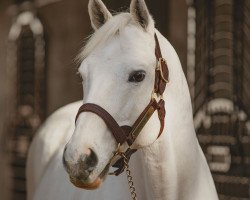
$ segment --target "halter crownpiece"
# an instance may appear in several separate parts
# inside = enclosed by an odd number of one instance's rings
[[[155,78],[154,89],[152,93],[151,99],[149,103],[139,116],[135,122],[132,126],[120,126],[116,121],[106,110],[99,106],[95,104],[89,103],[84,104],[80,107],[78,112],[76,116],[75,123],[82,112],[90,112],[94,113],[103,119],[103,120],[113,135],[119,145],[121,145],[126,142],[130,146],[125,153],[120,152],[119,148],[115,153],[114,157],[118,155],[122,157],[114,163],[111,167],[119,168],[113,173],[117,176],[123,172],[129,160],[131,155],[136,152],[136,149],[132,149],[130,148],[142,130],[153,114],[157,109],[158,113],[158,117],[160,122],[160,128],[159,133],[157,139],[162,133],[164,128],[165,112],[165,102],[163,98],[163,94],[165,90],[167,84],[169,80],[169,74],[168,67],[166,61],[162,56],[162,55],[158,39],[156,34],[154,35],[155,41],[155,54],[157,62],[155,70]]]

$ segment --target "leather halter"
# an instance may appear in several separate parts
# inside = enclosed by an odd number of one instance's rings
[[[158,111],[158,117],[160,121],[160,128],[158,136],[159,137],[163,131],[164,127],[165,111],[165,103],[163,98],[163,94],[165,90],[167,84],[169,80],[169,73],[167,64],[165,60],[162,55],[158,39],[156,34],[154,35],[155,41],[155,53],[157,64],[155,70],[155,78],[154,89],[151,99],[149,103],[139,116],[135,122],[132,127],[128,126],[120,126],[116,121],[106,110],[99,106],[95,104],[89,103],[84,104],[80,107],[75,119],[75,123],[82,112],[90,112],[94,113],[103,119],[103,120],[113,135],[119,145],[120,145],[126,142],[131,147],[145,125],[156,110]],[[113,167],[118,168],[113,174],[118,175],[124,171],[124,165],[123,158],[119,158],[113,166]],[[133,153],[137,151],[134,149],[128,148],[125,154],[128,160]]]

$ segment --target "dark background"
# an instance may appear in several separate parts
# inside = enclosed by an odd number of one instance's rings
[[[195,124],[197,135],[212,171],[220,199],[245,200],[250,199],[250,99],[249,87],[250,83],[250,1],[246,0],[179,0],[146,0],[148,7],[154,18],[158,29],[174,46],[179,56],[190,87],[193,103]],[[88,0],[0,0],[0,122],[0,198],[5,200],[16,199],[20,200],[26,198],[25,178],[25,165],[28,148],[34,134],[41,123],[56,109],[66,104],[82,98],[81,80],[76,73],[77,67],[73,60],[92,31],[87,10]],[[127,11],[130,4],[130,0],[103,0],[109,9],[114,12]],[[33,16],[29,18],[27,14]],[[218,103],[219,99],[223,103]],[[32,27],[36,27],[33,31]]]

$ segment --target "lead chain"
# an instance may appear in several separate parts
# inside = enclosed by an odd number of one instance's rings
[[[132,200],[137,200],[137,196],[134,184],[132,175],[131,174],[131,170],[129,169],[128,160],[125,154],[123,153],[121,154],[124,159],[124,163],[127,177],[129,189],[130,189],[131,196]]]

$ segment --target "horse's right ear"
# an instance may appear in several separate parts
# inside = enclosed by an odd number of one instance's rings
[[[94,30],[97,30],[99,28],[109,20],[112,16],[110,12],[108,10],[104,4],[101,0],[89,0],[88,9],[91,22],[91,24]]]

